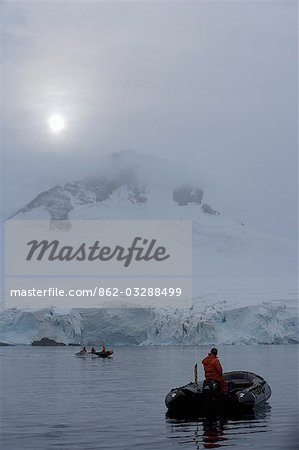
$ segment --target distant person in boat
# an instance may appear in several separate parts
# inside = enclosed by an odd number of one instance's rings
[[[104,345],[102,347],[101,353],[106,353],[106,349]]]
[[[93,347],[92,346],[91,353],[96,353],[96,349]]]
[[[87,350],[85,346],[80,350],[80,353],[87,353]]]
[[[205,374],[205,378],[208,380],[214,380],[218,382],[220,388],[220,392],[223,394],[227,394],[228,390],[228,387],[226,382],[223,376],[223,370],[220,362],[217,356],[218,352],[217,348],[212,348],[209,354],[206,358],[203,359],[202,363],[204,367]]]

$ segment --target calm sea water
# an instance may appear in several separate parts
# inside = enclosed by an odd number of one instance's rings
[[[1,377],[1,450],[48,449],[70,450],[107,449],[127,450],[140,448],[153,450],[218,448],[223,446],[227,449],[298,449],[295,432],[298,421],[298,346],[229,346],[219,347],[219,356],[226,371],[237,369],[254,371],[265,377],[272,389],[272,396],[267,405],[250,416],[229,418],[225,420],[207,420],[200,418],[196,420],[180,421],[167,418],[164,397],[171,388],[191,381],[193,374],[193,365],[204,357],[210,349],[206,346],[194,347],[115,347],[115,356],[111,360],[93,359],[82,359],[74,356],[76,347],[0,347]]]

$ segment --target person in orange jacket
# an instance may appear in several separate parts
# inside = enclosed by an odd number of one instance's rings
[[[218,351],[216,348],[212,348],[208,356],[202,360],[202,363],[204,367],[205,375],[206,379],[209,380],[214,380],[218,382],[220,388],[220,392],[223,394],[227,394],[228,390],[228,387],[226,382],[223,376],[223,372],[221,364],[217,356]]]

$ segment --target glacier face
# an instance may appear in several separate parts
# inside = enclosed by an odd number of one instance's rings
[[[93,344],[105,342],[115,344],[188,344],[211,343],[281,343],[298,341],[297,324],[297,265],[296,242],[292,240],[253,232],[230,212],[225,199],[220,198],[195,170],[191,172],[170,162],[131,151],[123,151],[106,158],[95,176],[60,186],[55,186],[39,194],[23,208],[12,215],[10,220],[27,219],[43,219],[69,221],[80,219],[192,219],[193,237],[193,305],[191,309],[172,310],[168,311],[162,308],[154,310],[111,310],[72,310],[60,313],[58,309],[34,311],[5,310],[0,315],[0,341],[11,343],[28,344],[34,340],[47,337],[66,343],[71,342]]]
[[[265,302],[259,305],[232,307],[226,301],[213,304],[199,304],[187,309],[170,310],[158,309],[124,309],[72,310],[68,312],[60,312],[54,309],[50,310],[33,311],[7,310],[0,314],[0,341],[12,344],[28,344],[43,337],[47,337],[59,342],[98,346],[103,344],[112,345],[162,345],[229,344],[276,344],[299,343],[298,330],[298,318],[295,309],[288,308],[282,303]]]

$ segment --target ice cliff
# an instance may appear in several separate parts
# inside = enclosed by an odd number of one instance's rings
[[[49,311],[34,311],[6,310],[0,316],[0,341],[13,344],[29,344],[33,341],[46,337],[65,343],[78,343],[88,345],[100,345],[104,343],[111,345],[158,345],[223,344],[276,344],[299,343],[298,330],[298,318],[295,309],[288,308],[282,303],[265,302],[260,305],[231,306],[226,302],[219,302],[215,304],[201,304],[188,309],[180,309],[172,311],[161,309],[87,310],[73,310],[69,312],[60,312],[53,309]]]

